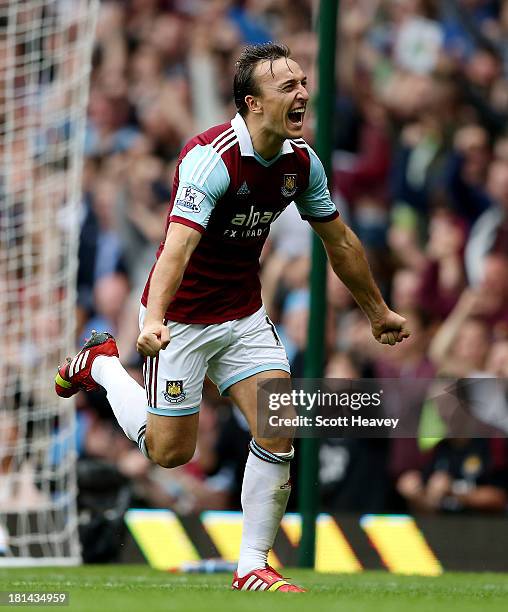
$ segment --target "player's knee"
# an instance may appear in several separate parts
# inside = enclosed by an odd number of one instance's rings
[[[194,454],[194,448],[187,447],[173,448],[159,448],[155,445],[152,449],[151,445],[147,445],[150,458],[153,462],[165,468],[174,468],[187,463],[191,460]]]

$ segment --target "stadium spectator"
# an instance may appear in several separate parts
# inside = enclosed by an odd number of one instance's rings
[[[454,309],[438,330],[433,338],[429,347],[429,356],[439,374],[454,377],[466,377],[483,368],[490,344],[490,331],[488,326],[477,314],[484,296],[468,288],[463,293]]]
[[[498,513],[504,512],[508,503],[507,454],[506,440],[497,438],[490,440],[478,439],[447,439],[439,443],[432,453],[432,457],[423,471],[408,471],[401,475],[397,483],[398,492],[406,499],[411,510],[418,512],[444,512],[476,511]]]
[[[129,292],[129,286],[126,276],[116,273],[101,277],[95,284],[94,289],[94,307],[95,313],[93,317],[89,319],[81,335],[82,339],[89,337],[93,329],[101,329],[105,328],[113,330],[117,333],[120,325],[123,312]]]
[[[480,283],[482,276],[482,270],[485,256],[493,252],[508,255],[507,234],[508,184],[508,162],[501,160],[494,160],[490,166],[486,186],[489,195],[493,203],[477,220],[472,228],[466,248],[465,256],[466,268],[470,284],[475,286]]]
[[[487,130],[480,125],[470,124],[459,128],[455,134],[453,150],[449,154],[444,170],[443,185],[443,197],[449,202],[452,209],[471,226],[490,205],[490,200],[485,188],[485,182],[491,155],[490,144]]]
[[[319,451],[319,479],[321,487],[321,500],[325,509],[331,512],[345,512],[352,511],[381,512],[386,506],[386,498],[389,486],[387,468],[389,439],[360,439],[346,438],[323,439]],[[330,356],[325,373],[326,377],[332,379],[352,379],[361,377],[364,373],[362,366],[354,354],[346,352],[335,352]],[[364,486],[367,480],[372,484],[368,487]]]
[[[450,314],[466,285],[465,271],[463,260],[463,254],[467,231],[464,219],[445,210],[438,210],[431,215],[429,225],[429,237],[426,247],[425,256],[426,260],[422,270],[421,282],[418,293],[418,301],[423,310],[435,320],[443,320]]]
[[[37,509],[43,502],[48,502],[48,498],[37,484],[38,479],[34,465],[23,457],[24,437],[17,420],[12,412],[1,410],[0,415],[0,511],[5,512],[17,512]]]

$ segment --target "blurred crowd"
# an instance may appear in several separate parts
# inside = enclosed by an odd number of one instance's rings
[[[508,1],[496,0],[341,0],[338,32],[332,194],[341,214],[363,240],[375,276],[389,305],[407,318],[413,335],[394,348],[380,347],[371,337],[369,324],[341,282],[329,273],[327,290],[326,377],[434,378],[508,377]],[[244,44],[275,40],[285,42],[308,75],[311,95],[317,93],[315,63],[318,45],[314,29],[318,2],[307,0],[103,0],[94,50],[86,139],[78,292],[79,339],[96,329],[107,329],[116,335],[123,363],[141,383],[139,356],[135,352],[139,298],[164,227],[176,158],[187,138],[233,116],[232,81],[235,60]],[[508,496],[507,408],[504,400],[493,419],[501,434],[491,439],[422,437],[414,440],[325,440],[320,448],[320,471],[323,508],[334,510],[506,511]],[[105,459],[131,480],[137,502],[187,513],[207,508],[237,508],[249,433],[242,416],[207,383],[201,410],[199,446],[192,463],[171,471],[149,465],[113,422],[104,395],[81,395],[78,401],[82,458]],[[263,300],[285,343],[295,376],[302,376],[309,304],[310,228],[289,208],[273,227],[262,261]],[[306,116],[306,139],[312,145],[315,120],[312,112]]]

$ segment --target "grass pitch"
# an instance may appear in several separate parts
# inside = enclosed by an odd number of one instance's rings
[[[229,611],[240,612],[308,612],[313,609],[319,612],[442,612],[499,612],[508,610],[508,574],[468,574],[448,573],[438,578],[408,577],[381,572],[366,572],[356,575],[341,575],[319,574],[309,570],[286,570],[285,573],[310,590],[305,594],[230,592],[231,575],[227,574],[201,575],[178,575],[159,572],[144,566],[117,565],[61,568],[0,569],[0,590],[70,592],[70,605],[61,608],[75,612],[150,612],[154,611],[217,612]],[[37,606],[36,610],[49,609],[54,611],[58,607]]]

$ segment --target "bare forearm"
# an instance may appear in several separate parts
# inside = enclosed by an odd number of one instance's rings
[[[456,496],[458,500],[468,508],[483,511],[501,512],[505,509],[508,502],[508,497],[505,491],[498,487],[484,485],[478,487],[467,493]]]
[[[462,323],[458,318],[452,318],[443,323],[436,333],[430,344],[428,353],[431,360],[436,366],[440,367],[444,364],[448,357],[453,344],[460,330]]]
[[[168,307],[180,285],[186,268],[192,254],[200,239],[200,234],[196,231],[179,224],[172,223],[169,228],[164,249],[160,255],[151,278],[147,306],[147,311],[145,319],[145,325],[151,323],[159,323],[163,320]]]
[[[340,243],[326,244],[326,248],[331,265],[335,273],[344,283],[349,290],[360,307],[371,321],[384,315],[388,309],[374,280],[362,245],[352,230],[346,227],[343,239]]]
[[[181,256],[164,255],[164,251],[157,262],[150,281],[150,286],[147,304],[147,310],[145,320],[147,322],[160,322],[165,318],[165,314],[170,303],[181,283],[186,264],[185,259]]]
[[[406,326],[406,319],[388,308],[384,301],[371,273],[363,247],[353,231],[347,227],[339,217],[323,222],[311,221],[312,228],[322,239],[326,249],[330,263],[336,275],[342,280],[370,321],[373,335],[376,340],[382,344],[394,345],[409,337],[410,333]]]
[[[444,322],[440,326],[432,340],[429,346],[429,356],[433,363],[439,367],[443,365],[449,356],[453,344],[465,322],[472,313],[469,294],[466,289],[452,312]]]

